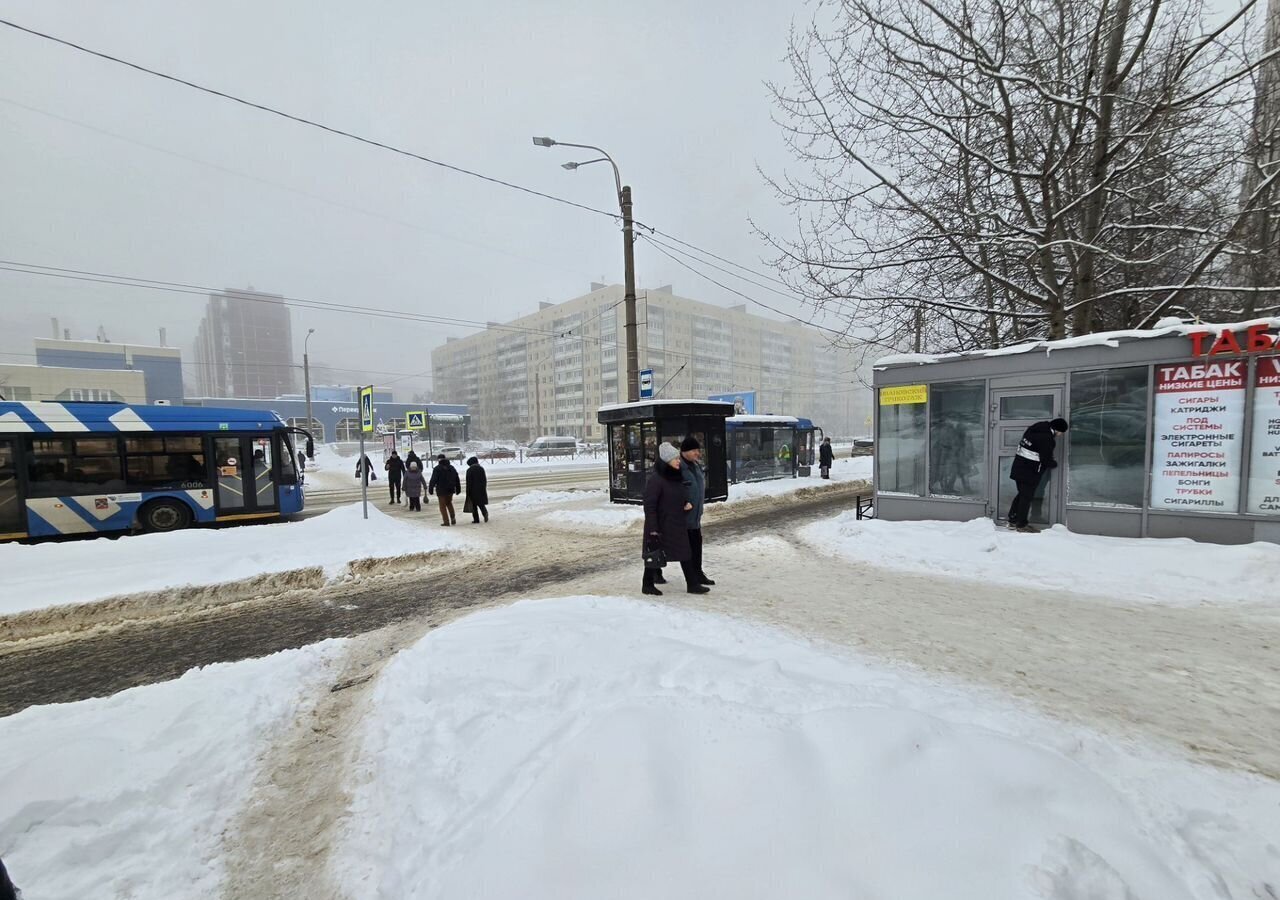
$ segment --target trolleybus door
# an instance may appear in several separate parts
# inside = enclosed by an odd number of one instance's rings
[[[219,516],[274,512],[278,507],[273,461],[274,454],[271,433],[254,435],[240,435],[214,438],[214,460],[217,488],[217,511]]]
[[[0,439],[0,538],[24,537],[27,530],[19,490],[18,472],[16,461],[16,441],[11,439]]]

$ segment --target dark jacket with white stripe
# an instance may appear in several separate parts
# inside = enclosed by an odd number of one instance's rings
[[[1054,456],[1056,442],[1050,421],[1041,421],[1032,425],[1025,431],[1011,466],[1010,478],[1018,482],[1038,482],[1044,473],[1058,466]]]

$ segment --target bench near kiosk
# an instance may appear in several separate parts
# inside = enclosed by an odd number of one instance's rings
[[[1280,542],[1280,319],[1218,325],[1163,320],[1153,329],[1105,333],[962,354],[892,356],[875,363],[876,431],[876,516],[890,520],[966,520],[983,516],[1004,522],[1016,488],[1008,473],[1023,432],[1032,423],[1061,416],[1070,421],[1070,431],[1057,442],[1058,467],[1040,485],[1030,522],[1043,526],[1062,524],[1075,532],[1126,537],[1186,537],[1218,543]]]

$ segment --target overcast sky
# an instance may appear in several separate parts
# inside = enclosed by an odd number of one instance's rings
[[[333,0],[112,0],[0,0],[0,16],[124,58],[392,144],[596,207],[614,209],[613,179],[606,165],[566,173],[559,164],[583,155],[531,145],[532,134],[600,145],[614,155],[635,192],[636,217],[732,259],[757,266],[764,251],[747,217],[785,229],[787,219],[755,168],[778,171],[788,162],[764,80],[784,78],[787,29],[812,11],[800,0],[619,3],[596,0],[500,0],[471,4],[394,0],[355,4]],[[0,26],[0,259],[202,285],[249,287],[293,296],[481,320],[504,320],[585,292],[592,280],[622,281],[621,239],[609,220],[324,134]],[[101,323],[113,341],[155,342],[160,325],[188,356],[204,298],[0,272],[0,361],[31,363],[32,337],[50,335],[50,316],[89,339]],[[430,369],[429,348],[470,330],[322,312],[294,311],[296,342],[312,326],[312,361],[403,375]],[[642,287],[674,283],[677,293],[727,305],[742,302],[638,243],[637,276]],[[753,289],[760,298],[799,313],[799,306]],[[430,391],[426,377],[396,385]]]

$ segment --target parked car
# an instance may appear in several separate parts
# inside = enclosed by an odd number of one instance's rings
[[[475,451],[472,455],[482,460],[490,460],[513,459],[517,456],[516,451],[508,448],[498,446]]]
[[[433,456],[444,455],[454,461],[460,461],[466,458],[463,447],[454,445],[456,446],[445,446],[441,447],[432,454]]]
[[[533,457],[572,456],[577,452],[577,440],[572,437],[550,436],[542,436],[534,440],[527,449],[526,456]]]

